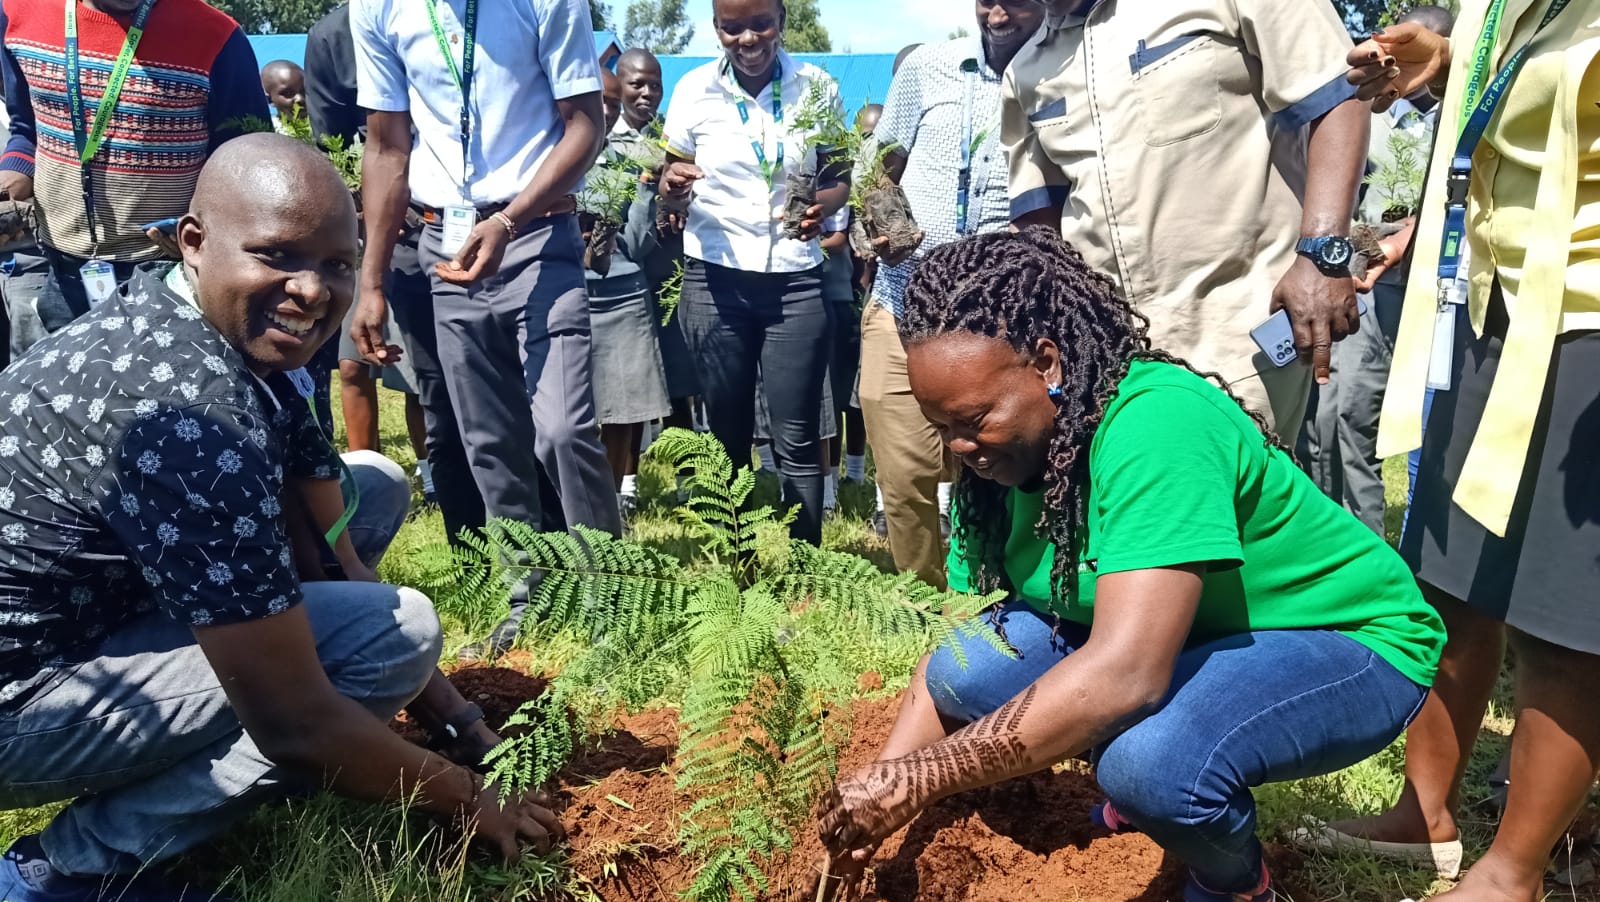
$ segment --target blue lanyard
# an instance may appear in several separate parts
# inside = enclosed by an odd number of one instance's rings
[[[1441,305],[1450,301],[1454,294],[1452,288],[1458,274],[1466,230],[1466,208],[1470,189],[1472,156],[1487,130],[1502,98],[1528,57],[1533,38],[1510,57],[1493,80],[1483,87],[1481,97],[1474,98],[1487,72],[1505,0],[1498,0],[1492,6],[1474,56],[1466,92],[1471,111],[1462,124],[1446,181],[1446,213],[1438,269],[1438,298]],[[1569,0],[1553,0],[1533,35],[1537,37],[1569,4]]]
[[[772,100],[772,113],[775,123],[781,124],[784,120],[782,93],[782,78],[783,72],[781,63],[775,62],[771,88]],[[750,117],[748,107],[743,95],[743,90],[730,73],[731,88],[735,97],[735,104],[743,126],[748,126]],[[751,142],[758,163],[765,173],[768,162],[763,139],[752,137]],[[784,142],[781,133],[778,139],[775,168],[781,170],[784,165]]]
[[[978,70],[976,60],[970,59],[963,61],[961,68],[964,75],[964,93],[962,107],[963,122],[956,196],[956,232],[958,237],[965,237],[968,233],[973,142],[973,109],[975,85]]]
[[[136,12],[103,93],[91,128],[86,113],[82,90],[79,38],[77,23],[77,0],[65,0],[65,74],[67,83],[69,114],[72,121],[75,148],[78,156],[83,197],[92,245],[98,245],[92,173],[89,164],[101,145],[153,7],[156,0],[143,0]]]
[[[470,103],[475,56],[475,37],[477,21],[477,0],[466,0],[462,25],[464,33],[461,66],[458,70],[436,8],[437,0],[425,0],[433,34],[462,97],[459,119],[459,139],[462,145],[463,163],[463,196],[467,192],[470,170],[470,146],[471,126]]]

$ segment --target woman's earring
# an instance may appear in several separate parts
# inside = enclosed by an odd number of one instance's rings
[[[1058,384],[1054,384],[1047,387],[1047,393],[1050,398],[1060,398],[1063,394],[1063,388]]]

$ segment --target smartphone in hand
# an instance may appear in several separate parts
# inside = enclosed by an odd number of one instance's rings
[[[1295,346],[1292,326],[1286,311],[1281,309],[1251,331],[1251,337],[1277,368],[1281,368],[1296,360],[1298,355]],[[1358,314],[1364,316],[1367,309],[1365,301],[1357,296]]]

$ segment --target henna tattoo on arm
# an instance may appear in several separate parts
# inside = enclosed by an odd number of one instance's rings
[[[1002,707],[938,743],[901,758],[876,763],[840,782],[825,801],[821,835],[831,851],[836,853],[876,843],[910,821],[924,807],[950,794],[995,782],[1044,764],[1032,762],[1021,736],[1022,723],[1036,697],[1037,687],[1031,686]]]

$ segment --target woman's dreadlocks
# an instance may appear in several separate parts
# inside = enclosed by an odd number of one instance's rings
[[[1216,374],[1198,372],[1184,360],[1151,348],[1148,336],[1149,321],[1122,297],[1109,277],[1090,268],[1073,248],[1047,227],[1034,226],[1017,233],[1003,232],[976,236],[935,249],[926,257],[908,283],[898,328],[908,346],[958,331],[1004,340],[1020,354],[1032,356],[1038,339],[1049,339],[1060,348],[1062,383],[1044,477],[1044,510],[1035,532],[1057,547],[1052,573],[1052,593],[1057,601],[1075,601],[1079,535],[1086,523],[1090,443],[1133,359],[1169,362],[1214,381],[1238,401]],[[1010,526],[1005,487],[964,470],[955,489],[959,536],[971,566],[974,591],[988,592],[1010,587],[1004,573],[1004,550]],[[1278,442],[1263,417],[1240,403],[1272,445]]]

